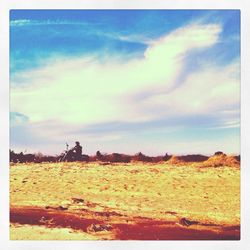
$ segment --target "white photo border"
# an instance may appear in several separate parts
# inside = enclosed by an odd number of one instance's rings
[[[210,249],[223,250],[245,250],[250,244],[250,208],[248,190],[250,190],[250,166],[248,166],[248,153],[250,149],[248,142],[250,131],[250,113],[247,108],[250,107],[250,93],[248,79],[250,79],[249,61],[250,55],[250,31],[249,27],[250,23],[250,5],[249,0],[161,0],[69,0],[2,0],[0,3],[0,35],[1,39],[0,46],[0,134],[1,141],[0,152],[0,227],[1,249],[12,250],[16,249],[21,250],[37,250],[44,249],[48,250],[58,248],[62,250],[70,248],[75,249],[131,249],[183,249],[190,250],[201,249],[206,250]],[[237,241],[10,241],[9,238],[9,11],[12,9],[237,9],[241,11],[241,240]]]

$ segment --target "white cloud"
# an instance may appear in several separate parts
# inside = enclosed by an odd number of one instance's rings
[[[10,26],[17,26],[30,25],[32,23],[31,20],[27,19],[19,19],[17,20],[11,20],[10,22]]]
[[[172,91],[170,92],[151,96],[148,99],[144,100],[145,104],[149,109],[157,106],[160,111],[161,109],[161,115],[168,115],[181,114],[185,115],[196,114],[211,114],[215,112],[221,112],[221,114],[227,116],[230,112],[238,111],[240,100],[240,84],[238,75],[239,73],[239,64],[238,62],[222,67],[208,66],[203,67],[199,72],[191,73],[183,83]]]
[[[12,76],[11,89],[11,111],[26,116],[28,120],[24,125],[22,120],[14,121],[12,136],[14,148],[22,150],[26,148],[31,152],[40,151],[46,153],[59,153],[63,148],[62,144],[66,141],[71,145],[77,139],[87,146],[85,153],[92,153],[98,150],[109,152],[117,151],[126,153],[134,153],[142,150],[147,154],[162,154],[167,148],[173,153],[212,153],[217,150],[234,153],[239,151],[239,144],[237,134],[228,135],[220,138],[202,139],[193,138],[187,142],[185,138],[177,140],[179,130],[191,125],[195,115],[203,117],[207,115],[216,114],[213,119],[220,118],[216,121],[212,120],[206,127],[205,133],[217,129],[239,128],[240,99],[239,62],[237,61],[224,66],[212,65],[204,65],[194,72],[189,72],[183,81],[179,82],[181,72],[185,68],[186,58],[191,50],[208,48],[218,43],[221,30],[221,25],[205,25],[195,24],[178,29],[155,41],[142,40],[149,45],[144,54],[144,58],[123,61],[110,58],[102,64],[93,57],[47,60],[47,65],[35,70],[24,71]],[[112,132],[112,129],[96,132],[102,123],[116,124],[133,123],[137,129],[124,131],[118,129]],[[143,126],[144,122],[157,121],[162,119],[172,121],[160,128]],[[117,37],[117,39],[134,41],[141,37]],[[12,25],[30,25],[27,20],[20,20]],[[92,128],[93,124],[98,125],[89,132],[87,128]],[[19,137],[19,141],[15,145],[15,137]],[[156,137],[157,128],[159,132]]]
[[[47,65],[38,69],[19,73],[13,77],[11,92],[11,111],[26,115],[30,120],[25,126],[36,140],[46,141],[46,145],[31,145],[30,149],[46,151],[49,147],[50,152],[57,152],[62,149],[56,144],[65,140],[70,143],[77,139],[81,141],[86,141],[93,152],[106,143],[106,150],[109,150],[110,141],[120,141],[120,148],[126,152],[126,141],[122,132],[107,131],[103,133],[88,133],[83,129],[92,125],[110,122],[126,122],[136,123],[152,121],[165,118],[173,118],[192,115],[203,115],[217,113],[220,118],[217,128],[239,127],[239,104],[240,100],[239,75],[239,62],[235,62],[225,66],[205,65],[198,71],[190,72],[181,83],[177,81],[185,64],[185,57],[190,50],[210,47],[218,42],[221,29],[220,25],[199,25],[195,24],[174,31],[164,37],[150,43],[142,59],[135,59],[124,62],[118,62],[111,58],[104,63],[97,62],[94,57],[66,59],[58,59],[54,61],[49,61]],[[210,152],[214,151],[208,143],[193,141],[194,150],[205,149]],[[171,149],[174,153],[188,145],[171,141]],[[163,152],[167,142],[157,143],[157,150]],[[138,141],[138,146],[130,146],[129,151],[138,150],[143,142]],[[218,148],[229,149],[230,146],[222,148],[225,141],[221,140],[217,144]],[[170,124],[169,129],[174,128],[176,124]],[[147,96],[138,97],[146,92]],[[18,145],[22,148],[27,145]],[[50,141],[52,145],[47,145]],[[202,149],[200,145],[205,145]]]
[[[15,20],[11,20],[10,22],[10,26],[23,26],[46,25],[90,25],[90,24],[83,22],[74,22],[66,20],[60,20],[62,19],[56,20],[49,20],[51,19],[43,20],[39,20],[21,19],[17,19]],[[98,25],[98,23],[95,24]]]
[[[158,90],[162,90],[167,91],[172,87],[183,66],[185,53],[192,49],[203,48],[214,45],[218,41],[218,37],[221,30],[220,25],[191,25],[179,29],[160,39],[152,43],[145,52],[145,58],[132,60],[124,63],[111,61],[103,64],[97,62],[92,58],[87,58],[71,59],[59,62],[57,61],[37,70],[21,73],[15,77],[22,80],[22,84],[16,84],[12,81],[11,102],[11,110],[28,116],[31,123],[42,122],[47,120],[56,119],[60,122],[76,124],[90,124],[94,122],[121,121],[142,121],[154,119],[157,113],[153,113],[147,110],[147,105],[143,106],[143,101],[129,99],[128,97],[147,89],[153,93]],[[175,98],[169,96],[175,104],[177,109],[181,108],[184,103],[184,109],[189,105],[190,107],[189,98],[194,99],[200,96],[199,89],[212,88],[215,96],[219,94],[215,92],[220,91],[213,81],[216,75],[211,79],[211,73],[204,72],[199,75],[190,76],[190,78],[183,87],[176,89]],[[152,96],[152,106],[161,101],[161,96]],[[196,79],[204,79],[200,84]],[[198,105],[201,98],[197,98],[197,107]],[[193,104],[193,111],[195,111],[195,101]],[[222,81],[228,80],[220,76]],[[205,93],[202,95],[207,98]],[[178,95],[180,98],[176,99]]]

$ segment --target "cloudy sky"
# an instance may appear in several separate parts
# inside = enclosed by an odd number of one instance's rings
[[[85,153],[94,154],[98,149],[102,152],[120,152],[132,154],[140,151],[149,155],[155,155],[168,153],[181,154],[196,153],[211,154],[218,150],[239,154],[240,112],[240,12],[231,10],[218,11],[164,10],[110,10],[56,11],[12,10],[10,14],[10,98],[11,148],[16,151],[39,152],[50,154],[59,154],[65,147],[65,141],[72,145],[77,139],[83,145]]]

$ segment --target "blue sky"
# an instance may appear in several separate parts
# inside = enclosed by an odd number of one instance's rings
[[[231,153],[239,153],[240,109],[240,12],[236,10],[73,10],[11,10],[10,15],[10,76],[11,94],[10,98],[11,120],[11,147],[17,151],[24,150],[31,152],[39,151],[52,154],[60,153],[66,141],[72,144],[76,140],[82,142],[86,153],[92,154],[99,150],[103,152],[122,152],[131,154],[141,151],[150,155],[164,154],[167,152],[177,154],[198,153],[211,154],[215,151],[222,150]]]

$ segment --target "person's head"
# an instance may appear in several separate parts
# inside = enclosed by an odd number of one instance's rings
[[[80,144],[77,140],[75,143],[78,147]]]

